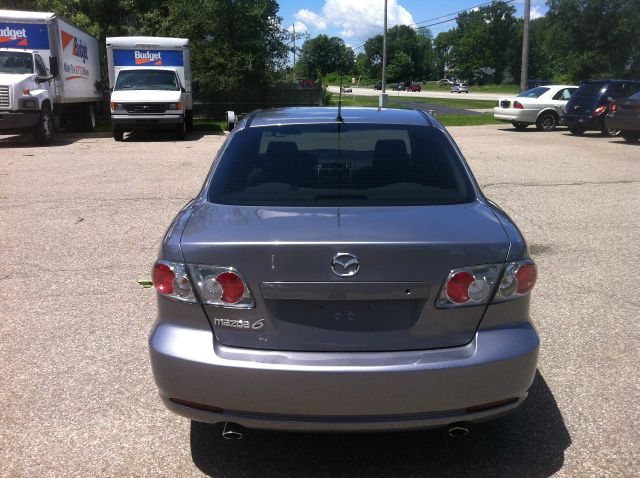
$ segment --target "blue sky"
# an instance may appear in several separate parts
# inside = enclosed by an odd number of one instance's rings
[[[349,46],[358,47],[369,37],[382,32],[384,0],[279,0],[280,14],[283,19],[283,25],[290,29],[295,22],[297,32],[307,32],[311,37],[321,34],[341,37]],[[433,0],[388,0],[389,27],[396,24],[413,24],[449,14],[465,9],[470,9],[488,0],[458,0],[454,2]],[[546,14],[547,8],[544,0],[531,0],[532,8],[531,17],[535,18]],[[438,25],[429,26],[434,36],[455,26],[455,21],[449,21]],[[516,0],[512,3],[516,8],[516,16],[523,16],[524,0]],[[424,23],[420,26],[455,19],[454,15]],[[362,49],[356,49],[356,53],[361,53]]]

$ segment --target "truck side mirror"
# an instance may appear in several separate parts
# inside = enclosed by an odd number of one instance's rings
[[[53,56],[52,55],[49,59],[49,69],[51,77],[57,77],[59,74],[59,67],[57,57]]]
[[[198,80],[193,80],[191,84],[192,93],[198,93],[198,92],[200,88],[200,84]]]

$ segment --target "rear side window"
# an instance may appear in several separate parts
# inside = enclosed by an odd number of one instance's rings
[[[236,205],[293,206],[388,206],[454,204],[472,201],[475,196],[469,177],[451,143],[444,133],[434,128],[420,126],[334,123],[330,124],[298,125],[248,128],[235,134],[220,160],[214,173],[209,192],[209,200],[214,203]]]
[[[540,86],[542,87],[538,87],[527,90],[516,96],[520,97],[533,98],[537,98],[546,92],[549,91],[549,88]]]
[[[588,83],[583,83],[579,88],[575,95],[578,96],[584,96],[588,97],[591,96],[595,96],[601,92],[607,91],[606,90],[607,83],[603,82],[592,82]]]

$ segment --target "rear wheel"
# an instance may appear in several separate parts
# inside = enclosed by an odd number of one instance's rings
[[[512,121],[512,125],[518,130],[523,130],[527,128],[529,124],[516,121]]]
[[[545,112],[540,114],[536,122],[536,126],[538,130],[545,131],[552,131],[557,127],[558,120],[555,114],[551,112]]]
[[[621,135],[625,141],[630,142],[637,142],[640,138],[640,133],[634,133],[622,131]]]
[[[95,130],[96,125],[96,121],[95,108],[93,104],[86,104],[81,106],[77,112],[78,116],[76,119],[75,124],[77,130],[85,132],[91,132]]]
[[[580,136],[580,135],[584,134],[585,130],[585,129],[580,128],[576,127],[569,127],[569,130],[571,134]]]
[[[53,135],[53,123],[51,109],[48,103],[45,103],[42,107],[38,121],[34,127],[33,134],[36,142],[42,145],[50,143]]]
[[[177,125],[175,130],[176,138],[179,140],[184,140],[186,135],[186,121],[183,121]]]
[[[601,134],[606,137],[616,136],[620,135],[621,131],[621,130],[613,128],[611,128],[603,127],[601,130]]]
[[[118,142],[124,141],[123,140],[123,135],[124,133],[122,129],[118,126],[114,125],[112,128],[112,132],[114,140]]]

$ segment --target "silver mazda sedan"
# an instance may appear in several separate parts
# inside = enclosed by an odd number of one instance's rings
[[[419,111],[366,108],[289,108],[258,111],[247,116],[224,142],[199,195],[185,206],[168,229],[152,274],[158,298],[158,315],[150,337],[151,366],[162,398],[168,409],[195,421],[224,422],[236,438],[241,427],[309,431],[367,431],[449,427],[452,433],[466,431],[466,423],[492,418],[516,408],[525,400],[536,370],[539,340],[529,316],[530,293],[538,275],[522,234],[504,211],[484,197],[453,139],[436,119]]]

